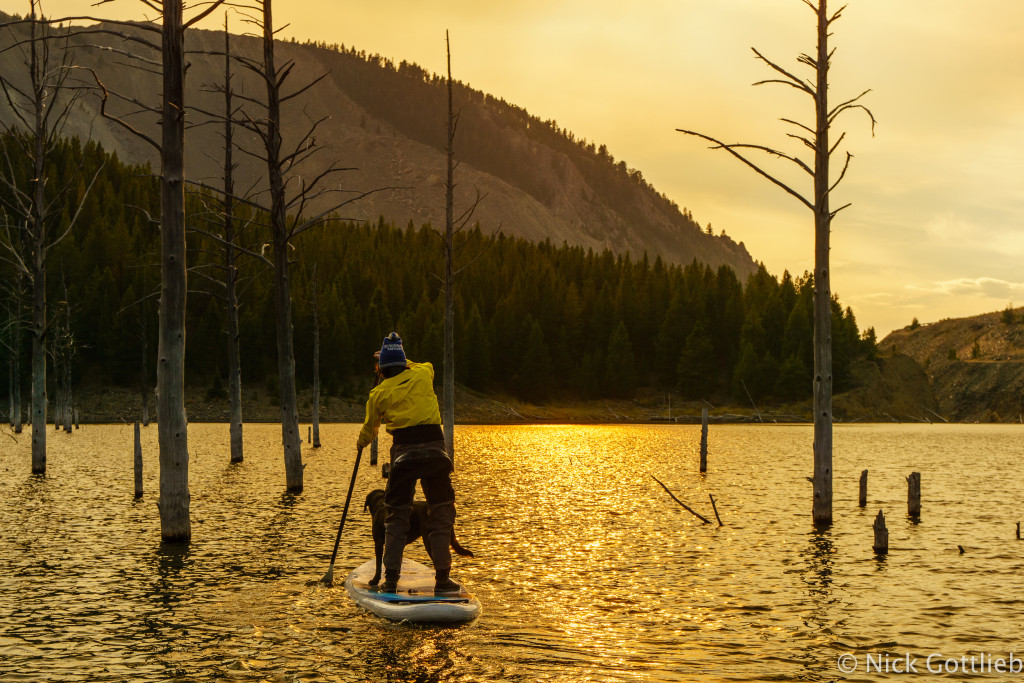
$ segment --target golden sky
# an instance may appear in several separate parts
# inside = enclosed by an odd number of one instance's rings
[[[498,3],[475,0],[404,0],[355,3],[336,0],[291,0],[277,3],[274,17],[284,36],[341,43],[440,73],[444,70],[446,29],[451,32],[453,76],[607,148],[700,221],[739,240],[777,276],[787,269],[796,274],[813,268],[813,225],[810,211],[733,159],[675,131],[686,127],[732,142],[750,142],[799,152],[780,117],[809,121],[813,103],[787,86],[751,86],[773,74],[752,55],[751,46],[785,67],[798,71],[797,54],[815,50],[814,15],[801,0],[523,0]],[[879,121],[873,138],[868,118],[854,111],[838,120],[837,131],[848,131],[844,147],[856,157],[832,201],[832,207],[852,203],[832,224],[833,291],[856,312],[861,329],[874,325],[880,337],[918,317],[922,323],[1024,305],[1024,2],[1013,0],[848,0],[833,33],[834,58],[830,96],[835,103],[871,89],[863,101]],[[102,7],[105,16],[138,17],[142,5],[136,0],[118,0]],[[88,1],[52,0],[44,5],[50,16],[87,11]],[[764,162],[797,185],[805,181],[785,167]],[[0,0],[4,11],[24,13],[28,3]]]

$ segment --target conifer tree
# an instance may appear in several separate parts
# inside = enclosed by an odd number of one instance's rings
[[[624,397],[630,395],[637,383],[637,377],[636,362],[630,337],[625,322],[621,320],[610,337],[606,361],[606,368],[603,379],[607,395]]]

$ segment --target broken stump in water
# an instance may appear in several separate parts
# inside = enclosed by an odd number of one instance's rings
[[[707,455],[708,449],[707,445],[708,433],[708,410],[705,406],[702,410],[702,419],[699,472],[704,473],[707,471]]]
[[[859,507],[866,507],[867,499],[867,484],[868,470],[863,470],[860,476],[859,489]]]
[[[143,497],[142,462],[142,453],[140,425],[137,421],[134,425],[134,459],[135,491],[135,499]]]
[[[887,554],[888,550],[888,532],[885,524],[884,511],[880,510],[873,523],[874,535],[874,539],[873,550],[878,554]]]
[[[920,472],[914,472],[907,478],[908,484],[908,515],[912,517],[919,517],[921,509]]]

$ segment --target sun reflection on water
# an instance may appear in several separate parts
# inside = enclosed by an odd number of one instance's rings
[[[460,427],[456,430],[458,537],[477,557],[457,558],[453,573],[483,601],[484,616],[463,628],[397,625],[360,611],[339,589],[306,584],[325,570],[351,474],[357,425],[322,425],[323,449],[304,449],[306,489],[301,495],[284,494],[279,427],[247,424],[245,463],[228,465],[226,425],[191,425],[190,432],[193,543],[187,548],[160,545],[156,511],[155,427],[144,432],[146,497],[133,500],[131,428],[86,426],[72,437],[53,435],[47,477],[28,476],[28,443],[0,444],[0,677],[78,681],[246,680],[377,681],[533,681],[834,680],[836,652],[876,649],[1003,651],[1013,646],[1022,604],[1013,591],[1024,563],[1008,537],[1022,491],[1017,478],[962,477],[961,459],[968,452],[979,472],[1011,472],[1022,456],[1017,431],[997,428],[865,425],[836,428],[835,525],[824,532],[810,527],[810,427],[719,427],[711,430],[709,472],[697,473],[699,427],[681,425]],[[383,483],[377,468],[362,467],[337,563],[340,574],[371,556],[370,524],[358,501]],[[906,472],[923,470],[927,503],[919,523],[904,518]],[[871,520],[885,506],[890,529],[890,557],[879,560],[871,551]],[[725,526],[705,525],[670,499],[653,475],[696,511],[714,520],[708,495],[713,493]],[[871,469],[868,509],[856,506],[857,479],[862,468]],[[406,551],[416,560],[427,561],[421,545]]]

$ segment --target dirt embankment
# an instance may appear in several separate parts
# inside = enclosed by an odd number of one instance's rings
[[[941,414],[928,377],[920,365],[907,355],[899,354],[893,356],[880,356],[874,361],[861,361],[852,369],[857,387],[833,398],[833,407],[836,418],[845,421],[885,422],[940,421],[947,418]]]
[[[1014,309],[966,318],[945,320],[923,325],[912,325],[892,333],[880,343],[883,355],[904,354],[919,364],[928,377],[941,413],[953,421],[1020,422],[1024,413],[1024,309]]]

